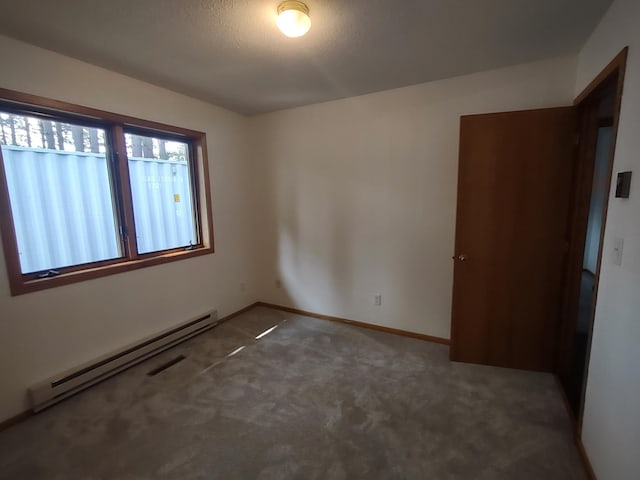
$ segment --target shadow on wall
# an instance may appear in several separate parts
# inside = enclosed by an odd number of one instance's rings
[[[277,298],[288,305],[324,313],[327,305],[344,305],[352,295],[353,274],[351,266],[353,258],[347,231],[354,220],[352,206],[341,188],[336,189],[331,173],[334,167],[330,164],[339,160],[326,160],[312,156],[294,166],[285,164],[288,160],[279,157],[276,161],[281,163],[276,170],[281,173],[275,179],[275,237],[272,242],[276,248],[271,271],[275,272],[281,283]],[[298,159],[300,155],[290,155],[287,159]]]
[[[437,138],[444,138],[456,145],[456,132],[451,133],[447,123],[419,123],[394,131],[398,114],[391,110],[380,116],[348,108],[347,117],[334,122],[335,113],[313,109],[266,121],[257,132],[264,171],[265,205],[263,268],[264,300],[310,311],[425,333],[433,318],[443,319],[442,324],[448,326],[450,303],[444,296],[449,294],[452,267],[453,221],[455,217],[455,191],[447,187],[455,184],[456,168],[451,166],[450,157],[436,149],[425,158],[424,129],[429,127]],[[382,306],[375,305],[374,296],[382,294]],[[281,289],[275,285],[279,278]]]

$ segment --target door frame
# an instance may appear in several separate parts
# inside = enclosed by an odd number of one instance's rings
[[[614,159],[628,52],[628,47],[625,47],[596,77],[575,99],[573,103],[578,109],[579,121],[579,130],[577,138],[578,151],[575,168],[575,181],[572,187],[572,211],[568,220],[568,243],[561,321],[559,327],[559,349],[556,361],[558,374],[569,367],[573,352],[573,338],[577,325],[579,292],[582,269],[594,170],[595,150],[597,143],[597,128],[592,128],[597,122],[597,114],[594,109],[601,94],[609,87],[615,86],[614,112],[612,122],[612,140],[609,153],[609,168],[607,174],[607,187],[600,234],[600,242],[595,275],[595,283],[591,313],[588,328],[588,340],[576,428],[578,436],[582,428],[584,405],[598,292],[607,216],[610,198]]]

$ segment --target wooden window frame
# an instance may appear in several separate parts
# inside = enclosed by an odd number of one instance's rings
[[[37,278],[40,272],[23,274],[21,270],[17,241],[2,153],[0,147],[0,228],[11,294],[14,296],[152,266],[214,253],[214,237],[209,169],[205,133],[42,97],[0,88],[0,108],[11,110],[21,114],[50,115],[60,120],[104,129],[107,133],[110,154],[114,157],[110,162],[111,186],[114,197],[118,224],[125,227],[125,234],[119,237],[122,253],[118,258],[59,268],[57,275],[45,278]],[[151,136],[156,135],[184,142],[189,145],[189,164],[196,225],[200,243],[187,249],[179,248],[143,254],[138,254],[124,131]]]

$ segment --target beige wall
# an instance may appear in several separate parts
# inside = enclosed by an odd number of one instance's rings
[[[627,200],[615,199],[613,187],[609,204],[598,298],[586,395],[582,439],[599,480],[630,480],[640,478],[640,457],[639,453],[640,431],[640,7],[638,0],[616,0],[579,55],[576,93],[583,89],[623,47],[630,46],[614,166],[614,175],[620,171],[633,170],[631,198]],[[623,259],[621,267],[613,264],[613,244],[616,237],[624,239]]]
[[[264,183],[260,193],[265,207],[259,240],[262,254],[260,300],[441,337],[449,337],[457,178],[459,115],[565,105],[572,103],[575,79],[575,58],[563,58],[513,67],[263,115],[250,119],[254,152]],[[374,294],[382,294],[382,306],[376,307],[373,303]],[[283,288],[276,288],[276,279],[280,279]]]
[[[26,388],[35,382],[210,309],[217,308],[221,316],[239,309],[256,300],[253,250],[253,231],[252,174],[246,149],[246,118],[202,102],[44,50],[0,36],[0,87],[26,92],[207,132],[212,187],[216,250],[215,254],[15,297],[10,296],[4,259],[0,254],[0,421],[26,409]],[[239,291],[241,281],[247,284],[246,292]]]

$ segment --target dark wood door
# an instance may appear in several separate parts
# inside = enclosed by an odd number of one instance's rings
[[[557,345],[565,259],[572,170],[575,158],[576,114],[574,107],[466,116],[461,118],[458,195],[452,317],[451,360],[541,371],[553,371]]]

